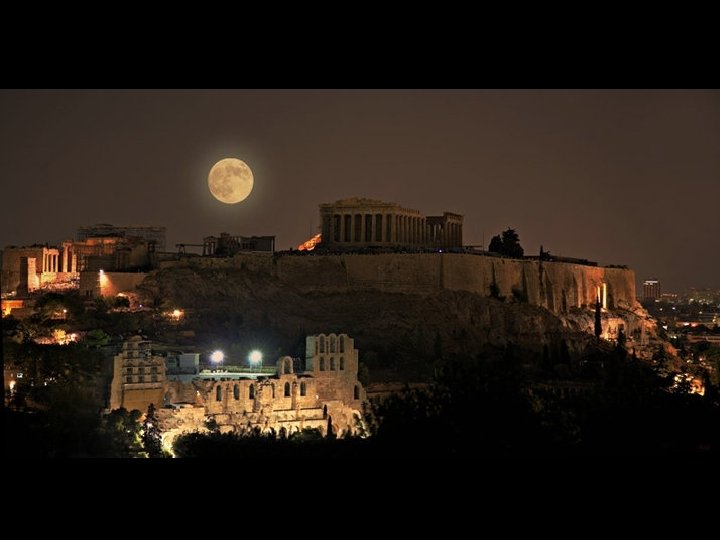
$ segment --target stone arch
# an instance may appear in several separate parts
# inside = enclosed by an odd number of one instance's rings
[[[283,356],[278,362],[279,366],[278,367],[278,372],[282,374],[290,374],[294,373],[293,362],[292,358],[288,356]]]
[[[331,353],[335,353],[336,351],[336,343],[337,339],[335,334],[330,334],[329,339],[329,352]]]
[[[284,385],[284,397],[290,397],[290,383],[288,382],[287,381]]]
[[[344,335],[340,335],[339,338],[339,352],[343,353],[345,350],[345,342]]]
[[[324,353],[326,349],[325,345],[325,336],[322,334],[318,336],[319,346],[319,351],[320,353]]]

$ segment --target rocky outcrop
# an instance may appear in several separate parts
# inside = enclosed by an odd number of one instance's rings
[[[477,354],[489,348],[505,348],[509,342],[519,349],[542,351],[544,345],[555,347],[564,339],[572,351],[582,349],[591,337],[581,325],[569,318],[559,316],[546,309],[513,298],[497,299],[466,291],[441,290],[410,294],[372,290],[308,291],[267,275],[234,268],[213,268],[186,267],[161,270],[150,275],[142,286],[146,295],[194,312],[197,318],[210,311],[222,320],[238,315],[239,324],[225,333],[235,343],[252,347],[252,336],[273,331],[273,346],[287,353],[304,341],[304,336],[323,332],[340,331],[355,336],[363,360],[371,350],[387,363],[404,363],[430,358],[440,350],[445,354]]]

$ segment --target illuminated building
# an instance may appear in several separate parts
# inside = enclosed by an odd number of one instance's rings
[[[354,345],[354,340],[345,334],[320,334],[306,337],[305,359],[294,359],[288,356],[280,357],[273,366],[233,367],[227,359],[222,367],[216,362],[211,369],[198,370],[198,354],[188,354],[167,358],[167,370],[154,372],[156,379],[148,379],[161,358],[151,356],[149,343],[136,336],[124,344],[122,352],[116,357],[111,396],[111,409],[123,406],[145,411],[150,402],[155,403],[164,439],[171,439],[184,431],[204,430],[207,420],[213,419],[221,431],[241,433],[258,429],[263,432],[273,430],[280,435],[288,435],[306,428],[316,428],[326,434],[330,418],[334,433],[341,435],[357,432],[362,421],[362,403],[367,397],[358,378],[358,352]]]
[[[157,408],[163,401],[164,390],[166,386],[166,371],[165,360],[161,357],[152,355],[149,341],[143,339],[139,336],[134,336],[123,343],[122,350],[114,358],[110,398],[110,409],[116,409],[122,407],[128,410],[137,409],[144,413],[152,402]]]
[[[652,300],[659,300],[661,296],[661,288],[660,281],[656,279],[652,278],[644,281],[643,284],[643,300],[647,301]]]
[[[425,216],[417,210],[404,208],[397,204],[362,198],[351,198],[320,205],[320,218],[322,226],[322,243],[323,247],[349,248],[373,246],[402,247],[432,247],[445,248],[462,247],[462,232],[463,216],[454,213],[446,212],[441,216]]]

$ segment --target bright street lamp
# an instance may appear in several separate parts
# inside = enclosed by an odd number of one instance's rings
[[[212,363],[218,364],[222,364],[222,362],[224,358],[224,354],[221,350],[216,350],[210,355],[210,359]]]
[[[248,359],[250,363],[260,367],[262,366],[262,354],[259,350],[254,350],[249,353]]]

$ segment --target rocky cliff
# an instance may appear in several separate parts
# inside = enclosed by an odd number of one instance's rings
[[[289,352],[303,342],[305,335],[323,332],[345,332],[355,337],[362,358],[383,366],[420,364],[440,354],[478,354],[490,348],[504,348],[511,342],[515,348],[540,354],[544,346],[556,350],[564,340],[571,351],[582,351],[592,339],[591,305],[598,284],[607,283],[611,302],[627,315],[638,316],[625,308],[634,301],[634,279],[631,271],[536,261],[518,261],[463,255],[385,255],[300,256],[244,258],[180,264],[151,273],[142,287],[145,295],[169,306],[193,310],[198,321],[217,321],[217,333],[239,348],[256,346],[259,334],[271,350]],[[490,296],[490,286],[495,282],[497,298]],[[210,337],[199,331],[199,340]]]

